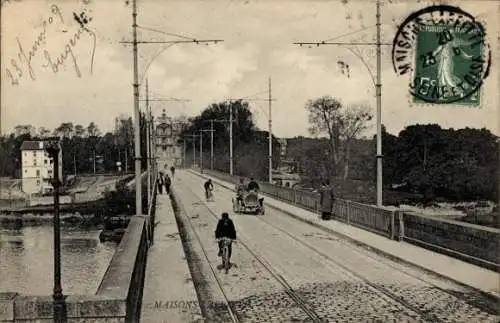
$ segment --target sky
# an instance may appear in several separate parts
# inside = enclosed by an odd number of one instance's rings
[[[330,94],[345,104],[367,104],[375,117],[376,111],[375,89],[370,74],[376,74],[375,46],[350,46],[361,54],[363,61],[344,46],[301,47],[292,43],[333,39],[344,42],[373,42],[376,35],[375,2],[370,0],[324,0],[310,1],[288,0],[248,1],[138,0],[138,39],[145,41],[170,41],[191,38],[225,40],[216,44],[205,45],[189,43],[171,45],[161,44],[139,44],[138,68],[140,87],[141,109],[144,108],[146,78],[149,85],[151,99],[168,101],[151,101],[152,113],[158,116],[164,108],[169,116],[197,115],[209,104],[231,98],[249,97],[254,120],[261,129],[268,129],[268,79],[271,78],[273,132],[277,137],[308,136],[308,116],[304,107],[307,100]],[[1,61],[1,133],[11,132],[18,123],[53,129],[63,122],[87,125],[92,121],[96,122],[102,131],[112,131],[115,117],[121,114],[133,116],[133,53],[131,45],[119,42],[132,40],[132,4],[124,0],[52,0],[11,0],[2,2],[1,22],[2,40]],[[414,105],[408,92],[409,79],[395,74],[391,58],[392,43],[399,24],[412,13],[433,3],[424,1],[384,0],[382,7],[381,35],[383,44],[381,76],[382,86],[382,122],[389,132],[396,134],[408,125],[438,123],[444,128],[485,127],[499,135],[500,82],[499,62],[500,1],[446,1],[452,5],[458,5],[485,24],[488,41],[492,48],[492,64],[489,77],[484,81],[480,108],[451,105]],[[73,16],[82,13],[90,20],[87,25],[88,31],[82,31]],[[350,65],[349,78],[338,64],[339,59]],[[364,135],[370,136],[376,132],[375,118]],[[19,78],[11,60],[17,61],[22,74]],[[27,57],[19,62],[20,46]]]

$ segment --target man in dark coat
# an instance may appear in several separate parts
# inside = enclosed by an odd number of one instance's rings
[[[159,172],[158,181],[157,180],[158,192],[159,194],[163,194],[163,190],[164,180],[163,173],[161,172]]]
[[[165,176],[165,180],[164,181],[166,194],[170,194],[171,181],[170,177],[166,174]]]
[[[326,220],[330,220],[332,216],[334,198],[334,194],[333,189],[330,184],[329,180],[326,180],[323,184],[320,194],[320,203],[321,219]]]
[[[236,240],[236,232],[235,227],[233,221],[229,217],[227,212],[222,213],[222,218],[218,222],[215,233],[215,238],[218,239],[225,237]],[[219,244],[219,250],[218,257],[222,256],[222,241],[219,241],[218,246]],[[228,257],[230,261],[232,251],[232,244],[229,244],[228,249],[229,253]]]
[[[250,182],[248,184],[248,191],[253,191],[251,190],[259,191],[260,188],[258,184],[255,180],[254,178],[250,178]]]

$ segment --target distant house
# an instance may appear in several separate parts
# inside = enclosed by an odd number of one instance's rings
[[[182,163],[183,146],[179,144],[179,135],[181,131],[181,127],[179,123],[174,122],[171,117],[167,117],[165,109],[163,109],[162,114],[156,121],[156,154],[162,162],[166,164],[169,168],[172,166],[180,167]],[[164,167],[164,165],[159,165],[160,169]]]
[[[279,186],[291,188],[295,186],[296,184],[300,182],[301,178],[298,174],[294,174],[282,173],[277,171],[273,171],[272,178],[273,184]]]
[[[53,160],[45,150],[47,143],[46,141],[24,141],[21,147],[21,158],[22,162],[21,166],[22,180],[22,191],[27,194],[48,193],[53,190],[50,180],[53,176]],[[59,161],[59,178],[62,179],[62,150],[61,150],[58,157]]]

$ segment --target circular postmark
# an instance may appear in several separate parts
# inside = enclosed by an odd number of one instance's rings
[[[401,24],[394,38],[392,52],[392,61],[395,72],[398,76],[410,75],[409,93],[413,96],[414,102],[422,102],[444,104],[455,103],[471,105],[478,105],[480,97],[479,92],[484,80],[488,75],[491,62],[491,54],[490,47],[486,40],[485,29],[473,16],[459,8],[446,5],[438,5],[425,8],[412,14]]]

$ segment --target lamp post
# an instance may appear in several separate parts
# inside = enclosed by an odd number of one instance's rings
[[[216,120],[209,120],[211,123],[211,129],[204,129],[200,130],[200,136],[202,136],[202,133],[205,132],[210,132],[211,134],[211,147],[210,152],[211,160],[210,158],[211,164],[210,168],[213,170],[213,158],[214,154],[213,147],[213,142],[214,138],[213,134],[215,130],[213,128],[213,122]],[[201,147],[201,144],[200,145]]]
[[[370,68],[363,57],[363,56],[348,47],[345,47],[360,59],[367,69],[372,79],[374,87],[376,91],[376,99],[377,141],[376,155],[377,167],[377,177],[376,196],[377,206],[382,207],[383,205],[383,165],[382,142],[381,111],[381,107],[382,103],[381,98],[382,94],[381,93],[382,84],[381,79],[381,46],[393,46],[389,43],[381,43],[381,12],[380,8],[381,4],[381,0],[376,0],[376,24],[377,30],[375,43],[370,42],[366,43],[346,42],[332,42],[328,41],[314,42],[297,42],[293,44],[301,45],[315,45],[318,47],[321,45],[331,45],[338,46],[353,45],[376,46],[377,60],[377,68],[376,79],[374,76]]]
[[[63,292],[62,294],[61,277],[60,232],[59,201],[59,190],[61,183],[59,176],[59,154],[61,149],[58,142],[52,141],[46,145],[45,149],[49,155],[53,160],[54,169],[53,172],[53,178],[52,182],[54,198],[54,214],[53,218],[54,236],[54,278],[53,301],[53,313],[55,322],[66,322],[66,311]]]
[[[199,135],[185,135],[186,138],[190,138],[192,140],[193,146],[193,159],[191,168],[192,166],[193,168],[196,161],[196,137],[197,139]]]

